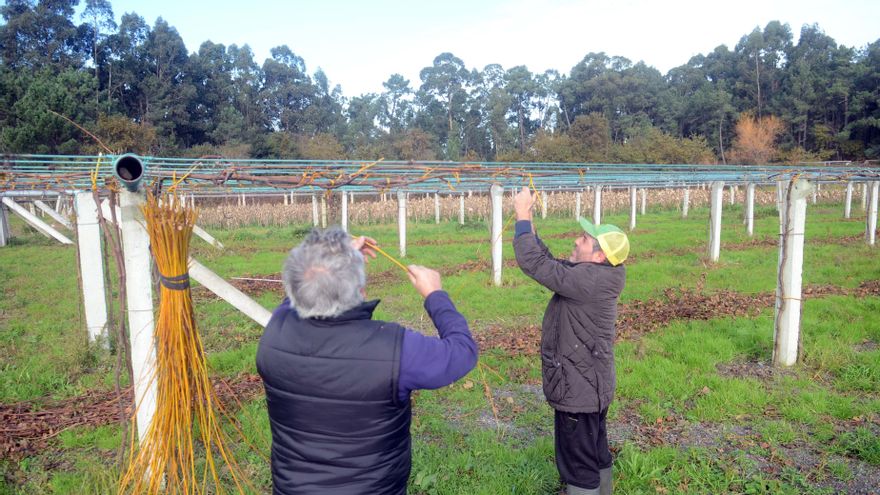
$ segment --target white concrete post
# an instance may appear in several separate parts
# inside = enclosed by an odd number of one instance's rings
[[[0,247],[4,247],[8,244],[11,237],[10,233],[9,226],[8,218],[6,212],[6,208],[0,202]]]
[[[68,219],[61,215],[54,209],[42,201],[38,200],[35,200],[34,203],[37,207],[48,215],[57,222],[59,223],[69,230],[73,230],[73,226],[71,224]]]
[[[776,200],[777,211],[781,212],[783,208],[784,196],[786,187],[784,181],[779,180],[781,181],[777,181],[776,194],[777,199]]]
[[[594,189],[593,221],[594,225],[599,225],[601,221],[601,213],[602,191],[602,185],[596,185]]]
[[[853,182],[848,180],[846,187],[845,199],[844,208],[844,219],[851,219],[851,208],[853,188]]]
[[[812,186],[805,180],[798,180],[786,190],[780,230],[780,253],[778,265],[778,282],[776,294],[774,330],[774,345],[772,361],[775,366],[793,366],[798,358],[802,283],[804,233],[806,210],[806,197]]]
[[[718,261],[720,256],[720,247],[723,189],[724,185],[724,181],[716,181],[711,184],[710,200],[711,208],[710,212],[709,245],[709,253],[710,261],[714,263]]]
[[[98,207],[91,192],[78,192],[75,196],[76,220],[76,228],[82,289],[82,294],[86,324],[90,343],[102,338],[104,346],[109,344],[107,337],[107,323],[108,319],[104,278],[104,271],[100,228],[98,220]]]
[[[289,195],[289,204],[294,204],[295,200],[294,193],[292,190]]]
[[[500,286],[502,281],[502,242],[503,214],[502,210],[503,194],[503,187],[494,183],[490,188],[492,214],[491,233],[491,243],[492,263],[493,281],[494,285]]]
[[[321,228],[327,228],[327,209],[326,196],[323,192],[320,196],[320,200],[321,222]]]
[[[246,198],[245,194],[242,193],[240,196],[240,206],[246,206]]]
[[[289,198],[287,194],[284,194],[283,197],[283,203],[285,206],[289,205]]]
[[[460,225],[464,225],[465,221],[465,205],[464,194],[460,192],[459,197],[459,223]]]
[[[434,208],[435,220],[435,224],[439,224],[440,222],[440,204],[439,193],[435,192],[434,195]]]
[[[224,249],[224,245],[210,234],[206,231],[197,225],[193,225],[193,233],[197,236],[204,240],[204,241],[218,249]]]
[[[747,234],[749,237],[753,237],[754,219],[754,210],[755,188],[756,187],[754,183],[748,183],[746,191],[746,218]]]
[[[687,218],[689,210],[689,188],[686,187],[683,192],[682,207],[682,218]]]
[[[262,327],[267,325],[271,317],[271,312],[253,300],[190,256],[188,261],[191,278],[234,307],[250,318]]]
[[[355,198],[354,192],[353,191],[349,193],[349,204],[352,205],[354,204]]]
[[[22,207],[8,197],[3,197],[2,202],[14,213],[20,217],[42,234],[48,238],[53,238],[63,244],[74,244],[71,240],[44,222],[26,209]],[[33,202],[29,204],[33,207]]]
[[[867,211],[867,202],[868,190],[868,186],[867,182],[862,184],[861,206],[863,211]]]
[[[342,229],[346,232],[348,232],[348,195],[345,191],[341,191],[341,195],[340,222]]]
[[[629,229],[630,231],[634,230],[636,226],[637,208],[637,188],[634,186],[630,186],[629,190],[630,200],[630,214]]]
[[[55,211],[60,213],[61,209],[62,201],[62,194],[60,193],[56,196],[56,200],[54,205],[54,209]]]
[[[399,250],[401,258],[406,256],[406,232],[407,212],[406,195],[404,191],[397,191],[398,207],[398,220],[399,242]]]
[[[575,197],[576,198],[575,205],[575,218],[576,220],[580,218],[581,214],[581,201],[582,193],[581,191],[577,191]]]
[[[541,218],[545,220],[547,216],[548,198],[547,199],[548,193],[545,191],[543,191],[540,196],[541,200]]]
[[[812,203],[813,205],[817,204],[818,188],[818,184],[813,188],[812,195]]]
[[[133,374],[138,437],[141,442],[148,431],[156,409],[155,348],[152,281],[151,276],[151,260],[149,248],[150,239],[144,225],[144,219],[140,209],[144,198],[139,194],[123,190],[119,192],[120,208],[120,226],[126,274],[126,293],[132,365]]]
[[[876,234],[878,219],[878,194],[880,194],[880,181],[872,181],[870,185],[868,196],[868,210],[866,218],[866,238],[869,246],[874,246],[876,242]]]
[[[640,213],[641,215],[645,215],[646,211],[647,195],[647,189],[645,188],[641,188],[641,198]]]
[[[730,205],[734,205],[735,203],[736,189],[735,185],[730,185],[729,188],[729,203]]]
[[[319,225],[318,200],[314,192],[311,196],[312,204],[312,208],[313,226],[316,227]]]

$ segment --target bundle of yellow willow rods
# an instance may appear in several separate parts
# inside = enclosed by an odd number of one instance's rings
[[[243,485],[255,491],[230,453],[229,439],[218,421],[224,411],[209,379],[204,350],[194,319],[187,264],[191,237],[197,213],[175,194],[170,193],[161,198],[149,194],[142,208],[154,258],[160,275],[160,306],[155,328],[156,364],[153,377],[157,392],[157,408],[150,427],[138,447],[134,445],[133,434],[128,466],[119,483],[119,494],[185,494],[226,493],[231,490],[220,482],[222,477],[228,486],[230,477],[237,493],[244,493]]]

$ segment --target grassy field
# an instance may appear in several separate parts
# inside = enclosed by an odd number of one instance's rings
[[[821,289],[807,295],[802,314],[802,360],[785,371],[770,366],[773,341],[773,307],[766,302],[776,287],[778,221],[773,207],[758,208],[754,240],[746,236],[740,206],[725,206],[720,263],[706,261],[708,210],[696,207],[685,220],[675,211],[648,211],[631,234],[632,254],[621,305],[640,316],[616,344],[618,391],[608,417],[617,493],[731,493],[766,494],[880,493],[880,297],[876,288],[880,275],[880,249],[865,246],[863,213],[855,207],[853,220],[842,220],[842,205],[823,204],[808,207],[804,269],[804,286]],[[552,414],[541,393],[539,358],[533,353],[548,293],[517,270],[509,242],[513,228],[505,234],[505,268],[502,288],[491,285],[487,224],[410,223],[406,262],[435,267],[445,276],[442,282],[482,343],[480,367],[453,386],[414,394],[412,494],[556,494],[560,488],[553,459]],[[87,345],[73,248],[57,246],[13,219],[13,242],[0,250],[0,412],[39,412],[81,396],[113,390],[115,357]],[[64,494],[113,493],[118,469],[116,454],[123,435],[112,417],[108,423],[65,428],[20,453],[0,452],[0,494]],[[211,231],[227,248],[222,253],[197,240],[192,255],[223,277],[276,278],[285,255],[308,231],[301,228],[253,227]],[[198,288],[194,292],[198,320],[214,374],[232,382],[255,373],[255,348],[262,329],[227,305]],[[418,296],[393,263],[380,258],[369,264],[368,297],[381,299],[376,318],[397,320],[424,332],[433,333]],[[236,449],[259,493],[270,492],[268,423],[261,393],[235,411],[254,450],[242,441]],[[539,233],[558,256],[570,252],[576,225],[572,219],[537,220]],[[351,226],[354,233],[372,236],[391,253],[397,254],[396,225]],[[281,300],[281,285],[268,283],[245,290],[267,308],[273,308]],[[602,220],[626,227],[627,216],[613,215]],[[657,321],[643,309],[666,315]]]

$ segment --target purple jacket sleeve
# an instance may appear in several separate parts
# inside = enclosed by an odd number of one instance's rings
[[[450,384],[462,377],[476,366],[478,355],[478,348],[471,335],[466,320],[457,310],[446,292],[442,291],[435,291],[426,298],[424,306],[439,333],[439,337],[432,337],[407,329],[404,334],[402,343],[398,390],[401,401],[407,401],[411,392],[418,389],[436,389]]]

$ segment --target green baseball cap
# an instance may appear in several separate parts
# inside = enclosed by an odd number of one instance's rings
[[[619,228],[610,224],[604,224],[596,225],[582,217],[578,219],[581,226],[586,233],[598,240],[600,247],[608,260],[614,267],[624,262],[629,253],[629,243],[627,235]]]

